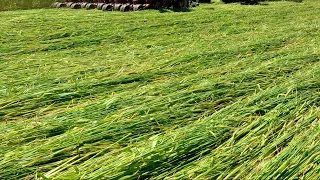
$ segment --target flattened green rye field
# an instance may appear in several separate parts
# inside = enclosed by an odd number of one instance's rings
[[[186,12],[150,10],[124,13],[93,10],[46,9],[0,12],[0,179],[299,179],[320,179],[320,4],[318,0],[306,0],[302,3],[286,2],[270,2],[264,5],[248,6],[221,3],[205,4]]]

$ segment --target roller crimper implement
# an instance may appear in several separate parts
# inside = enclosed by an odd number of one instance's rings
[[[136,11],[146,9],[154,9],[181,8],[186,9],[190,7],[193,7],[198,5],[198,0],[66,0],[63,2],[56,2],[53,6],[57,8],[62,8],[66,7],[67,8],[78,9],[82,8],[89,9],[97,9],[105,11],[110,11],[114,10],[119,11]]]

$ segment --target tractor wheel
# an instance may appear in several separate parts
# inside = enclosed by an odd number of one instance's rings
[[[113,7],[113,5],[109,4],[104,4],[106,5],[102,6],[102,10],[105,11],[112,11]]]
[[[71,5],[71,8],[74,9],[80,9],[81,7],[81,5],[77,3],[75,3]]]
[[[123,4],[114,4],[114,10],[119,11],[122,5]]]
[[[76,4],[72,2],[68,2],[66,5],[66,7],[70,8],[73,4]]]

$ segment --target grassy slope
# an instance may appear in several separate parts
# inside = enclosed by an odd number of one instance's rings
[[[319,120],[320,80],[320,4],[315,0],[309,0],[299,4],[287,2],[271,3],[266,6],[241,6],[237,4],[219,4],[203,5],[189,12],[160,12],[155,10],[127,13],[61,9],[0,12],[2,19],[0,23],[0,153],[0,179],[13,179],[38,176],[73,179],[77,177],[87,179],[152,178],[156,179],[193,178],[205,179],[212,178],[255,178],[260,179],[298,177],[319,179],[320,169],[320,125]]]

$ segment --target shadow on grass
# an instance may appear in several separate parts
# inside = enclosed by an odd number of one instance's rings
[[[172,9],[159,9],[160,14],[161,13],[176,12],[192,12],[193,10],[192,9],[178,8],[174,8]]]

